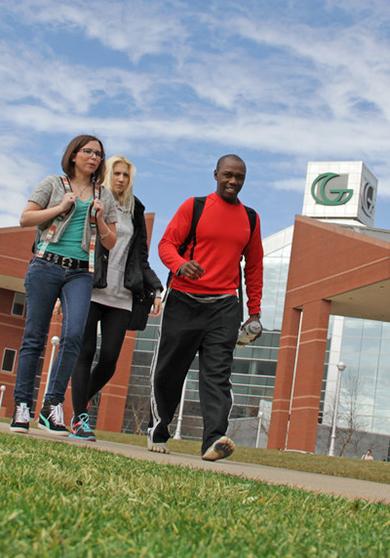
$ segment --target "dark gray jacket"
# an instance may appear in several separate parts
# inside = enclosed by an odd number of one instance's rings
[[[145,208],[139,199],[135,196],[135,204],[133,222],[134,228],[134,232],[130,242],[127,258],[124,276],[124,287],[132,291],[134,297],[143,297],[152,291],[163,290],[163,286],[155,273],[150,267],[148,260],[147,236],[144,215]],[[94,287],[99,288],[105,288],[107,285],[107,269],[108,265],[109,251],[103,247],[99,240],[97,239],[95,255],[95,266]]]

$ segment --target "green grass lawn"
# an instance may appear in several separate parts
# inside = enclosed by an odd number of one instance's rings
[[[274,486],[219,474],[134,460],[104,452],[17,435],[0,434],[0,475],[1,489],[0,522],[0,555],[4,558],[64,557],[69,558],[124,557],[128,556],[162,558],[224,557],[284,557],[289,558],[320,557],[328,558],[387,557],[390,551],[390,506],[308,493],[301,490]]]
[[[284,452],[273,450],[238,447],[230,459],[236,461],[266,465],[276,467],[282,467],[302,471],[374,481],[390,484],[390,463],[378,461],[368,462],[357,459],[351,459],[305,454],[294,452]],[[98,431],[97,435],[99,440],[106,440],[137,445],[146,446],[146,440],[145,436]],[[200,455],[200,442],[170,440],[168,446],[174,452]]]

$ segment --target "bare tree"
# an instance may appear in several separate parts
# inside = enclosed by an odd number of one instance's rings
[[[347,449],[351,449],[354,454],[359,454],[361,443],[365,435],[365,425],[362,416],[361,405],[359,399],[359,393],[361,390],[361,382],[358,377],[350,370],[343,375],[342,380],[338,412],[336,437],[337,441],[338,455],[343,456]],[[324,417],[324,422],[331,424],[334,411],[334,400]],[[330,442],[331,430],[329,430],[328,447]]]
[[[131,413],[132,422],[133,428],[133,433],[140,435],[144,433],[148,419],[149,407],[150,406],[149,399],[144,397],[138,396],[133,396],[130,401],[128,407]]]
[[[340,400],[340,410],[339,417],[340,423],[344,426],[339,431],[339,455],[342,456],[348,447],[352,446],[355,451],[357,451],[361,437],[358,433],[362,431],[363,425],[359,411],[358,392],[359,394],[359,378],[351,373],[347,373],[342,384]]]

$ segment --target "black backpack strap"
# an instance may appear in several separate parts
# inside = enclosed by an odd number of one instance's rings
[[[183,243],[179,248],[178,253],[183,256],[188,246],[192,243],[190,254],[190,260],[193,256],[196,243],[196,229],[200,218],[203,211],[206,200],[206,197],[194,197],[193,211],[191,224],[189,232],[186,238]]]
[[[247,213],[250,225],[251,234],[250,237],[251,238],[256,226],[257,214],[255,210],[247,206],[244,206]]]
[[[248,218],[250,226],[250,236],[248,242],[243,251],[245,252],[250,242],[256,226],[257,214],[255,210],[249,207],[244,206],[247,213]],[[238,291],[241,317],[241,321],[243,321],[244,312],[243,305],[244,307],[243,300],[242,279],[242,275],[241,264],[239,264],[239,274],[240,278]],[[242,255],[241,258],[242,260]]]
[[[191,260],[193,257],[194,251],[196,244],[196,229],[200,218],[204,208],[207,197],[205,196],[203,197],[194,197],[193,209],[192,218],[191,222],[190,229],[183,243],[179,246],[178,252],[181,256],[184,254],[190,244],[192,244],[191,249],[189,256]],[[167,287],[169,288],[172,278],[172,272],[169,272],[167,280]]]

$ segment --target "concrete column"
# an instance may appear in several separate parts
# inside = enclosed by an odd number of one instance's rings
[[[324,367],[324,360],[331,303],[323,299],[305,304],[303,308],[303,316],[299,343],[297,348],[298,352],[295,383],[292,398],[291,415],[286,448],[311,452],[315,451],[317,435],[317,430],[320,396]]]
[[[286,436],[288,426],[290,399],[294,374],[294,369],[297,346],[300,318],[301,312],[294,308],[288,308],[286,304],[284,313],[276,373],[274,396],[272,407],[272,412],[268,440],[268,448],[277,449],[284,449]]]

